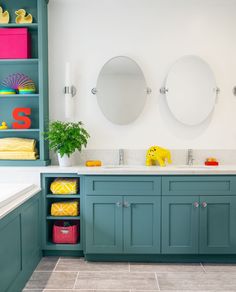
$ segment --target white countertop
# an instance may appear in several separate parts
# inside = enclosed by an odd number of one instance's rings
[[[106,165],[108,166],[96,167],[77,167],[77,173],[83,175],[93,175],[91,174],[98,175],[194,175],[192,174],[201,175],[236,175],[236,165],[209,166],[201,165],[185,166],[187,165],[170,165],[165,167],[155,166],[133,166],[129,165],[119,166],[112,166]]]
[[[11,167],[2,169],[5,173],[9,171],[16,173],[24,173],[25,176],[28,173],[35,173],[39,175],[41,173],[69,173],[83,175],[194,175],[192,174],[201,175],[236,175],[236,164],[232,165],[223,165],[215,166],[195,165],[191,166],[181,165],[169,165],[165,167],[155,166],[131,165],[125,165],[121,166],[117,165],[109,165],[98,167],[87,167],[79,165],[78,166],[68,167],[51,166],[43,167]],[[1,167],[0,172],[1,174]]]
[[[40,191],[39,187],[33,184],[28,184],[0,183],[0,219],[2,218],[26,201],[32,197]]]

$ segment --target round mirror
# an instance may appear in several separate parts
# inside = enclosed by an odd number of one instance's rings
[[[136,62],[127,57],[119,56],[121,57],[116,57],[108,61],[103,67],[98,78],[96,92],[98,103],[105,117],[113,123],[123,125],[131,123],[139,116],[143,109],[146,101],[147,91],[146,83],[143,72]]]
[[[170,110],[177,120],[187,125],[195,125],[199,124],[205,120],[213,110],[216,102],[217,92],[215,77],[211,69],[207,63],[198,57],[194,56],[185,56],[176,62],[172,67],[166,79],[165,91],[168,107],[169,105]]]

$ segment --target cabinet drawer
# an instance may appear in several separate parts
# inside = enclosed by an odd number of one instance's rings
[[[87,176],[85,179],[85,193],[88,195],[95,195],[93,194],[102,195],[161,195],[161,178],[156,176]]]
[[[162,178],[162,194],[165,195],[224,195],[236,195],[236,176],[205,176],[197,175],[195,176],[168,176]]]

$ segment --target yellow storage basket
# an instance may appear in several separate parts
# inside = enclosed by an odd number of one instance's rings
[[[52,203],[51,208],[51,215],[54,216],[78,216],[79,214],[79,202],[77,201],[72,201],[68,202],[62,202]]]
[[[78,179],[68,178],[57,178],[51,183],[50,188],[51,192],[54,194],[63,194],[61,195],[70,194],[76,194],[78,191]]]

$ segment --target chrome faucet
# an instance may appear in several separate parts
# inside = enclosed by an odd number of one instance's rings
[[[124,149],[119,149],[119,165],[124,165]]]
[[[193,157],[193,149],[188,149],[187,156],[187,165],[191,166],[192,165],[193,165],[194,158]]]

